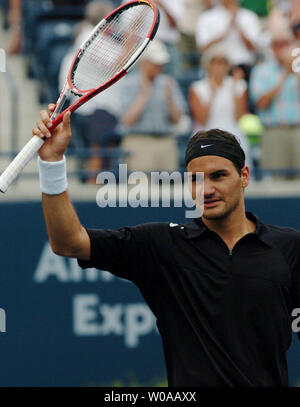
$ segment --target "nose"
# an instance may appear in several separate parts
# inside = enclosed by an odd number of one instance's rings
[[[205,180],[204,183],[204,198],[206,198],[210,197],[214,195],[216,191],[213,183],[207,180]]]

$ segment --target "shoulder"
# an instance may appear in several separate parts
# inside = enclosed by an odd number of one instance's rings
[[[172,222],[148,222],[150,223],[146,223],[140,224],[135,226],[125,227],[126,230],[140,239],[142,238],[160,240],[166,238],[169,234],[173,224]]]
[[[211,9],[204,11],[200,16],[198,20],[200,22],[209,22],[209,21],[217,19],[223,16],[224,12],[222,8],[220,7],[215,7]]]
[[[204,79],[202,79],[195,81],[191,83],[191,89],[192,89],[196,92],[200,92],[204,90],[202,89],[207,89],[209,85],[208,81],[205,77]]]
[[[259,77],[262,76],[272,77],[271,73],[273,72],[273,73],[278,69],[276,61],[270,60],[261,63],[257,65],[252,69],[250,81]]]
[[[167,221],[169,222],[152,222],[140,224],[136,226],[126,228],[134,232],[147,235],[159,236],[160,233],[164,233],[168,234],[173,232],[174,230],[176,231],[182,229],[182,230],[186,228],[186,224],[181,224],[171,221]]]
[[[271,59],[270,60],[260,63],[254,66],[254,67],[252,72],[254,73],[262,71],[270,71],[270,69],[274,70],[273,69],[277,68],[277,63],[275,60]]]
[[[133,239],[140,242],[140,243],[144,242],[150,250],[152,249],[160,251],[169,249],[177,243],[179,238],[185,238],[186,233],[187,229],[185,224],[180,224],[175,221],[171,221],[167,222],[154,222],[141,224],[133,227],[126,228],[129,233]]]
[[[266,226],[265,224],[265,232],[271,237],[272,241],[276,244],[276,243],[280,245],[288,245],[290,244],[294,246],[295,245],[300,251],[300,232],[299,230],[288,227],[280,227],[275,225],[271,225],[267,224]]]
[[[256,13],[250,10],[244,8],[240,8],[239,13],[239,14],[241,17],[241,18],[257,22],[258,24],[259,22],[259,18]]]

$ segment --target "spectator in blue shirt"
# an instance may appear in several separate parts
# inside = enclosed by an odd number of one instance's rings
[[[186,109],[186,104],[175,79],[168,75],[162,73],[165,64],[169,62],[170,58],[168,51],[162,42],[155,39],[142,58],[138,69],[120,82],[120,93],[122,114],[121,119],[124,135],[122,143],[123,149],[131,152],[128,161],[129,170],[172,170],[177,168],[178,164],[176,140],[174,136],[174,126],[179,123]]]
[[[293,39],[291,35],[284,34],[279,32],[272,38],[272,49],[274,54],[274,58],[259,65],[254,68],[251,76],[250,87],[251,96],[256,106],[257,112],[266,131],[262,139],[262,150],[261,165],[263,169],[278,169],[282,170],[287,169],[300,169],[300,79],[299,74],[292,71],[292,55]]]

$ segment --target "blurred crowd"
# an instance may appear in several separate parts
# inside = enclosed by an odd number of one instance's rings
[[[171,170],[184,168],[184,151],[188,138],[196,131],[202,129],[221,128],[231,132],[238,138],[247,156],[247,162],[255,179],[300,179],[300,72],[300,0],[155,0],[161,12],[160,25],[155,39],[132,72],[119,82],[89,102],[75,113],[73,122],[74,134],[73,147],[79,150],[83,147],[91,150],[89,156],[84,162],[84,167],[90,171],[82,180],[93,184],[98,170],[112,168],[120,161],[127,163],[130,170]],[[46,0],[0,0],[1,5],[6,17],[5,23],[10,32],[10,39],[7,48],[9,54],[22,53],[27,61],[27,74],[40,82],[39,101],[43,103],[55,101],[63,84],[74,52],[94,25],[123,1]]]

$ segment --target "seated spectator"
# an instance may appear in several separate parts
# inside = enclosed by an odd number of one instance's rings
[[[10,37],[8,41],[7,52],[10,54],[16,54],[21,52],[23,43],[22,32],[21,28],[22,12],[22,0],[9,0],[9,6],[8,17],[10,32]]]
[[[17,54],[21,52],[23,47],[23,42],[22,23],[22,14],[23,0],[9,0],[9,6],[8,17],[10,32],[10,37],[8,41],[7,52],[10,54]],[[83,6],[88,3],[89,0],[50,0],[48,3],[49,6],[53,6],[57,7],[64,6]]]
[[[173,134],[173,126],[178,124],[186,108],[185,102],[177,83],[172,77],[162,73],[165,64],[170,61],[170,57],[164,44],[155,39],[141,58],[138,70],[132,73],[120,81],[120,90],[121,106],[124,110],[121,119],[124,135],[122,142],[122,148],[130,153],[127,163],[130,170],[142,170],[146,171],[157,170],[172,171],[178,167],[177,147],[176,140]]]
[[[255,67],[252,72],[250,83],[251,96],[255,104],[260,119],[266,130],[262,139],[262,150],[261,167],[264,169],[300,169],[300,118],[299,114],[300,108],[300,79],[299,75],[292,71],[292,60],[293,36],[283,28],[283,32],[278,31],[273,36],[272,42],[273,58],[269,61],[263,63]]]
[[[240,69],[235,69],[232,76],[228,75],[230,67],[229,54],[223,46],[216,45],[208,50],[203,57],[203,64],[207,72],[207,76],[203,79],[192,83],[189,92],[189,102],[191,114],[194,120],[194,131],[203,129],[220,128],[230,132],[238,137],[247,158],[247,165],[251,166],[251,160],[248,142],[246,137],[241,131],[238,124],[238,120],[247,112],[247,83],[242,79],[243,75]]]
[[[88,161],[87,166],[90,173],[89,183],[95,183],[96,175],[101,169],[110,167],[110,160],[102,156],[101,149],[112,147],[118,144],[119,138],[116,130],[116,126],[118,122],[119,111],[118,102],[119,98],[118,91],[118,84],[115,84],[86,103],[75,113],[86,118],[84,128],[84,134],[80,134],[81,140],[81,145],[91,148],[94,152]],[[83,41],[91,31],[95,25],[113,9],[113,5],[107,1],[101,3],[94,1],[89,3],[86,9],[84,21],[79,24],[75,41],[73,47],[63,60],[60,71],[60,87],[63,87],[67,73],[75,53]]]
[[[239,7],[239,0],[220,0],[220,5],[204,12],[198,20],[196,31],[196,40],[200,51],[204,52],[214,45],[219,44],[223,45],[226,49],[230,50],[232,65],[244,64],[247,76],[256,59],[255,51],[257,50],[260,33],[260,21],[256,14],[249,10]]]
[[[183,16],[184,10],[183,0],[154,0],[160,10],[160,25],[157,33],[156,38],[164,43],[170,56],[170,61],[166,65],[164,69],[165,73],[169,74],[175,77],[179,76],[181,72],[181,55],[179,51],[179,45],[180,37],[179,24],[180,20]]]

